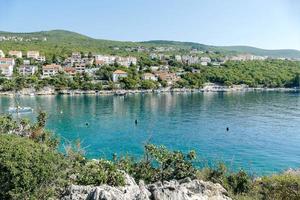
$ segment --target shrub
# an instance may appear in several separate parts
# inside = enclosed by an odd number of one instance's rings
[[[58,194],[58,189],[66,178],[63,170],[66,168],[66,162],[63,156],[50,148],[43,144],[37,143],[29,139],[11,135],[1,135],[0,146],[0,199],[30,199],[46,199]]]
[[[282,174],[280,175],[275,175],[268,177],[263,177],[260,183],[259,189],[261,196],[262,194],[262,199],[269,200],[277,199],[281,200],[286,199],[292,200],[296,200],[300,199],[300,176],[298,175],[286,174]]]
[[[80,171],[77,178],[76,183],[82,185],[97,185],[106,184],[114,186],[124,185],[125,183],[124,174],[120,171],[119,171],[116,166],[113,162],[102,160],[98,160],[100,161],[90,161],[84,164],[80,169]]]
[[[230,187],[234,194],[240,194],[249,192],[251,184],[251,180],[247,173],[242,170],[241,169],[238,173],[234,173],[230,174],[227,178],[227,183]]]
[[[196,170],[192,165],[192,161],[196,156],[194,151],[192,151],[185,156],[182,152],[176,151],[170,151],[163,146],[156,146],[151,144],[145,146],[145,158],[137,162],[133,159],[129,157],[121,158],[117,163],[120,169],[124,170],[130,174],[138,181],[143,180],[147,183],[152,183],[158,181],[170,180],[175,179],[182,179],[188,177],[195,178]]]

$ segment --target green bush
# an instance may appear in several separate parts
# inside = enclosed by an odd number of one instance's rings
[[[0,146],[0,199],[46,199],[58,194],[58,189],[62,184],[66,178],[64,173],[66,166],[66,161],[62,155],[54,151],[46,145],[35,142],[29,139],[11,135],[1,135]]]
[[[112,162],[104,160],[100,160],[98,161],[90,161],[84,164],[80,169],[76,183],[82,185],[97,185],[106,184],[114,186],[124,185],[125,183],[124,177],[122,172],[117,169],[116,165]]]
[[[271,200],[275,199],[282,200],[288,199],[289,200],[299,200],[300,198],[300,175],[282,174],[280,175],[275,175],[267,177],[263,177],[260,183],[259,184],[259,191],[263,199],[267,200]]]
[[[249,176],[246,172],[241,170],[237,173],[233,173],[228,176],[227,179],[227,183],[230,187],[234,194],[241,194],[249,192],[251,185],[251,180]]]
[[[137,162],[133,159],[129,157],[124,157],[117,161],[119,168],[127,172],[133,176],[137,181],[143,180],[147,183],[152,183],[158,181],[170,180],[175,179],[182,179],[187,177],[194,178],[196,177],[196,170],[193,166],[192,161],[196,155],[194,151],[192,151],[185,155],[181,152],[177,151],[169,151],[166,147],[162,146],[157,146],[150,144],[145,146],[145,158]]]

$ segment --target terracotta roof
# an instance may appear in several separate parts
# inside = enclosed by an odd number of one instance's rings
[[[54,64],[49,64],[51,65],[47,65],[43,66],[43,69],[50,69],[55,68],[59,68],[62,66]]]
[[[66,72],[76,72],[76,69],[72,67],[65,67],[64,70]]]
[[[121,70],[117,70],[112,73],[114,74],[127,74],[127,72]]]
[[[9,61],[11,62],[15,59],[11,58],[0,58],[0,61]]]

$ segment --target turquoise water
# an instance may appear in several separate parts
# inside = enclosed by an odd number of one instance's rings
[[[128,153],[138,156],[143,155],[143,145],[148,142],[164,145],[172,149],[186,151],[194,149],[198,152],[198,166],[205,165],[221,160],[225,161],[231,169],[243,168],[257,174],[266,174],[281,171],[290,167],[296,168],[300,166],[300,93],[294,92],[248,92],[246,93],[221,93],[169,94],[145,94],[129,95],[124,97],[110,96],[51,96],[23,97],[19,100],[23,106],[31,106],[36,110],[45,110],[48,114],[48,128],[60,135],[63,140],[73,141],[79,138],[89,158],[96,158],[103,157],[110,158],[115,151],[119,156]],[[15,99],[8,97],[0,97],[0,103],[1,113],[6,112],[9,106],[13,105]],[[23,115],[26,117],[33,118],[33,115]],[[138,124],[133,123],[138,119]],[[230,131],[225,131],[228,126]]]

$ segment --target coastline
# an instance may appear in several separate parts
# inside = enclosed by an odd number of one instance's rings
[[[95,96],[115,95],[122,96],[130,94],[139,94],[162,93],[206,93],[217,92],[215,93],[224,92],[242,92],[265,91],[263,92],[272,91],[284,92],[293,91],[299,91],[300,88],[252,88],[248,87],[244,88],[230,88],[222,87],[220,88],[212,88],[208,89],[202,88],[198,89],[178,88],[166,88],[158,89],[138,90],[140,89],[134,90],[125,90],[121,89],[113,90],[56,90],[53,88],[46,88],[42,90],[37,91],[31,88],[20,90],[22,91],[14,92],[12,91],[0,92],[0,96],[12,96],[16,95],[23,96],[37,96],[60,95],[71,95],[69,96],[78,95],[97,95]]]

